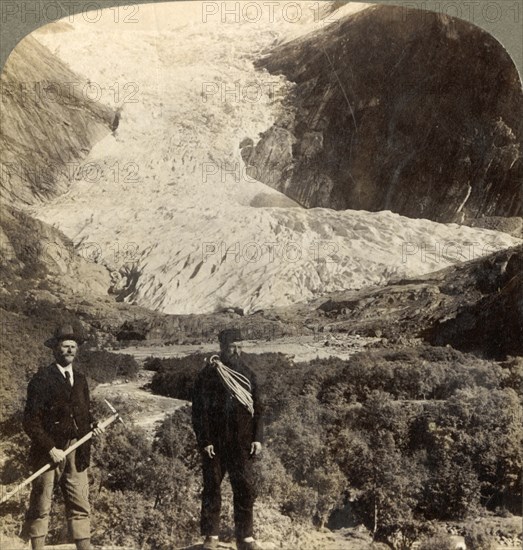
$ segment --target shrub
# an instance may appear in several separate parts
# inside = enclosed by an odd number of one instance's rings
[[[466,545],[469,550],[495,550],[497,546],[495,539],[488,531],[486,528],[480,525],[473,523],[466,526],[464,536]]]
[[[440,533],[428,538],[422,540],[418,550],[455,550],[455,544],[451,537],[448,534]]]
[[[86,376],[99,383],[105,383],[110,382],[118,378],[135,378],[140,368],[134,357],[130,355],[113,353],[105,351],[91,350],[83,350],[79,353],[77,363],[79,368]]]
[[[193,354],[187,357],[166,359],[160,360],[160,364],[156,362],[152,364],[157,369],[151,382],[151,388],[153,392],[163,395],[179,399],[188,400],[192,400],[192,390],[198,373],[204,366],[206,355],[200,354]]]

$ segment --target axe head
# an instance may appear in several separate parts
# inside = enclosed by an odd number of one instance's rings
[[[125,425],[124,421],[123,420],[120,416],[119,414],[113,406],[105,399],[104,400],[105,402],[111,411],[112,413],[116,415],[118,420],[124,425]]]

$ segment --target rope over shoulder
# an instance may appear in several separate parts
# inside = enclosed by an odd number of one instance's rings
[[[217,371],[225,385],[239,402],[246,407],[252,416],[254,416],[254,407],[252,395],[252,386],[248,378],[240,373],[228,367],[221,362],[218,355],[214,355],[209,358],[209,363],[216,368]]]

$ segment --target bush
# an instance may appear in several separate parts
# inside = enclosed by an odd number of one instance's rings
[[[182,358],[152,359],[146,362],[145,368],[156,371],[151,383],[151,389],[156,393],[183,400],[192,400],[192,389],[198,373],[204,367],[206,359],[210,358],[209,354],[196,353]],[[266,354],[243,354],[243,361],[256,373],[259,383],[263,389],[269,386],[268,379],[271,383],[271,387],[275,392],[280,390],[284,393],[295,388],[296,382],[293,378],[292,367],[287,357],[282,354],[268,353]],[[294,366],[294,372],[299,369]],[[302,375],[301,371],[298,376]]]
[[[77,362],[79,369],[89,378],[99,383],[105,383],[110,382],[119,378],[135,378],[140,368],[134,357],[130,355],[113,353],[105,351],[91,350],[83,350],[79,353]]]
[[[106,435],[99,438],[93,452],[92,476],[95,480],[94,485],[100,487],[98,493],[93,495],[93,507],[101,521],[95,520],[96,531],[92,538],[99,543],[109,543],[127,547],[139,547],[152,550],[160,550],[190,543],[198,531],[201,483],[200,462],[191,428],[189,410],[185,408],[177,411],[162,424],[156,440],[153,444],[141,429],[116,427],[112,431],[109,442]]]
[[[371,391],[386,391],[396,399],[409,400],[447,399],[460,389],[479,386],[493,389],[499,387],[502,381],[501,368],[492,362],[478,360],[451,349],[424,346],[401,351],[395,350],[376,350],[355,355],[345,362],[337,361],[340,366],[331,377],[326,380],[320,392],[320,399],[330,406],[342,399],[346,401],[364,401]],[[323,366],[327,363],[332,363],[332,359],[316,361]]]
[[[160,511],[156,510],[151,502],[147,501],[141,494],[134,491],[110,491],[106,489],[102,489],[97,497],[93,512],[93,523],[92,539],[94,544],[108,544],[126,548],[144,548],[159,550],[169,550],[172,546],[172,539],[169,535],[168,524]]]
[[[447,534],[441,533],[433,536],[429,538],[422,540],[418,550],[455,550],[455,544],[451,537]]]
[[[204,367],[206,355],[200,354],[193,354],[186,357],[180,358],[163,359],[158,362],[154,361],[153,366],[156,370],[151,383],[152,392],[174,398],[192,401],[192,391],[198,372]]]
[[[495,550],[497,546],[495,539],[488,531],[485,527],[477,524],[469,524],[465,529],[465,534],[464,536],[466,545],[469,550]]]

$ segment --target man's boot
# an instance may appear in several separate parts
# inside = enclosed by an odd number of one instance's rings
[[[32,537],[31,540],[31,546],[32,550],[43,550],[45,546],[45,536],[42,536],[38,537]]]
[[[87,538],[83,539],[76,539],[75,542],[77,550],[91,550],[90,538]]]
[[[219,542],[219,538],[216,536],[207,536],[204,541],[203,545],[202,546],[203,550],[214,550],[218,549]]]
[[[245,540],[237,541],[237,550],[262,550],[262,546],[256,541],[252,538],[247,539],[249,540]]]

